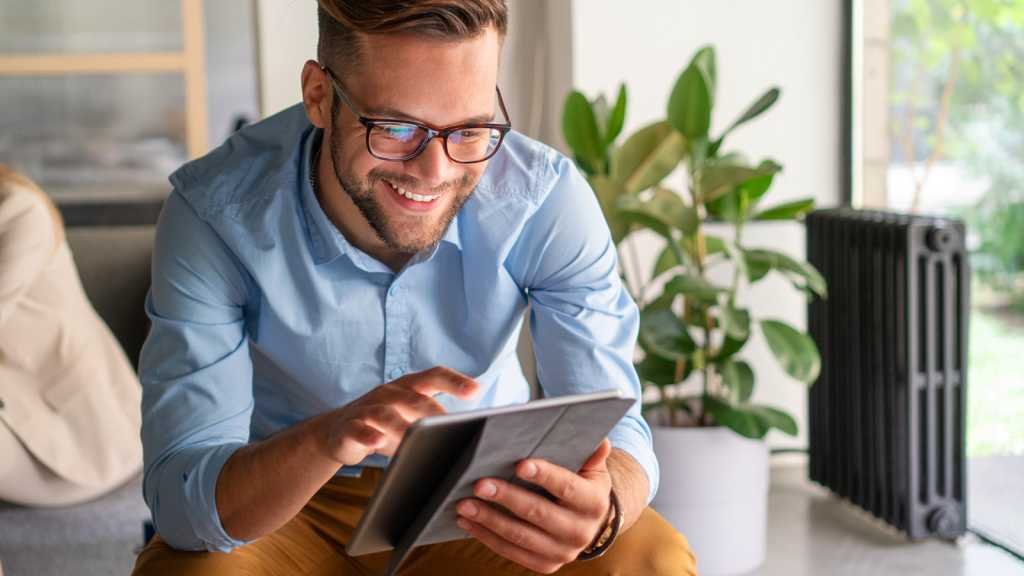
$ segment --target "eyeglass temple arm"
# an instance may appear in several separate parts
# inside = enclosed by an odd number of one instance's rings
[[[343,91],[334,77],[333,72],[322,63],[318,63],[322,71],[326,73],[333,88],[336,93],[347,107],[354,112],[357,116],[361,116],[361,114]]]
[[[498,98],[499,107],[506,121],[506,124],[510,127],[512,126],[511,119],[508,113],[499,87],[496,86],[496,90]]]

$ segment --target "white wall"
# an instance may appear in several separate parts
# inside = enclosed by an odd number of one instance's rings
[[[611,96],[623,80],[630,91],[625,133],[663,116],[671,87],[694,51],[706,43],[715,45],[718,59],[718,85],[712,131],[720,131],[768,87],[778,84],[783,92],[775,109],[733,135],[727,145],[757,159],[770,156],[786,167],[767,197],[769,204],[813,195],[820,205],[836,205],[839,199],[840,87],[840,2],[812,0],[643,0],[625,5],[617,0],[575,0],[572,6],[573,84],[591,97],[602,91]],[[802,433],[795,439],[774,433],[769,439],[774,446],[806,446],[806,389],[782,373],[759,335],[744,349],[758,376],[755,400],[784,407],[796,416]],[[807,326],[805,300],[784,282],[770,277],[746,295],[755,315],[782,318],[799,327]],[[772,247],[803,258],[804,236],[802,226],[793,224],[759,224],[745,231],[746,244]],[[653,262],[661,244],[649,235],[641,242],[642,260]],[[673,185],[681,191],[681,179],[676,179]]]
[[[316,10],[316,0],[257,0],[257,10],[261,113],[265,117],[301,101],[301,69],[306,60],[316,58],[317,29]]]

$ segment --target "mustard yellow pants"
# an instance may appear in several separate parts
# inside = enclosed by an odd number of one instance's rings
[[[382,476],[382,470],[367,467],[360,478],[335,478],[323,487],[295,518],[274,533],[227,553],[213,552],[186,552],[173,549],[157,535],[139,554],[133,576],[179,575],[184,576],[230,575],[275,576],[322,575],[339,576],[383,574],[390,556],[390,551],[350,558],[343,550]],[[648,507],[632,527],[620,535],[608,552],[600,558],[568,564],[555,574],[566,576],[593,575],[691,576],[696,574],[695,561],[685,538],[654,510]],[[400,576],[424,575],[493,576],[527,575],[535,573],[495,553],[474,538],[416,548],[398,570]]]

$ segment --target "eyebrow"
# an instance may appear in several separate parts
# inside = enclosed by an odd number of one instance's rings
[[[385,118],[400,120],[411,120],[429,125],[429,124],[413,116],[403,112],[397,109],[384,107],[386,108],[374,108],[363,110],[368,117]],[[449,125],[447,126],[456,126],[465,124],[484,123],[492,123],[495,119],[496,113],[493,112],[489,114],[483,114],[471,117]]]

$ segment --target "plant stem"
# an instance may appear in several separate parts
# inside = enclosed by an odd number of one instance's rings
[[[690,188],[692,193],[694,207],[697,212],[696,229],[694,233],[693,260],[700,278],[706,281],[706,246],[703,227],[703,223],[706,217],[706,210],[700,185],[699,168],[690,173]],[[708,305],[701,305],[702,309],[704,339],[703,343],[702,388],[702,398],[699,415],[697,420],[700,425],[706,426],[709,422],[706,406],[706,400],[710,394],[712,372],[710,360],[711,356],[712,321],[712,307]]]

